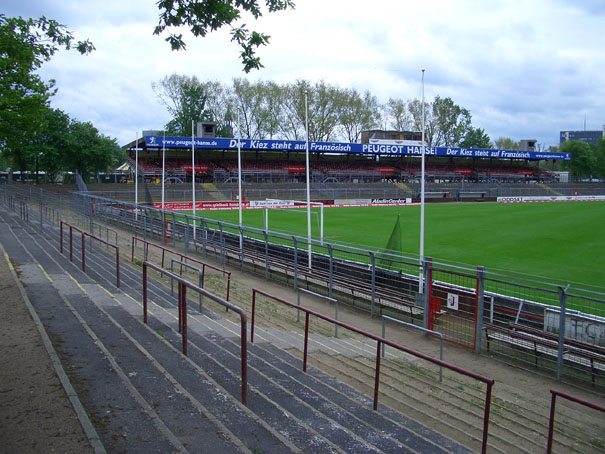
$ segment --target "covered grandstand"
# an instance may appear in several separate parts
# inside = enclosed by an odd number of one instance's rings
[[[166,176],[178,178],[183,181],[190,181],[194,169],[197,182],[203,183],[224,184],[237,181],[238,170],[237,159],[237,139],[211,138],[195,138],[193,165],[191,138],[147,136],[125,146],[131,170],[135,167],[135,155],[138,155],[139,172],[148,181],[158,181],[161,177],[164,150]],[[411,184],[419,182],[421,147],[412,145],[351,144],[341,143],[309,142],[311,177],[312,183],[377,183],[382,182]],[[571,160],[570,154],[511,150],[493,150],[435,147],[426,147],[426,181],[437,183],[551,183],[557,182],[557,175],[539,168],[535,163],[543,161]],[[240,146],[242,157],[242,178],[244,183],[302,183],[305,178],[306,143],[299,141],[241,139]]]

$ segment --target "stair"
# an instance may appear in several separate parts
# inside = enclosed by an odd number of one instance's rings
[[[190,302],[189,327],[189,357],[179,353],[180,337],[177,332],[175,298],[163,283],[150,281],[151,316],[149,326],[142,323],[140,270],[124,266],[121,271],[121,288],[114,287],[113,259],[100,247],[87,247],[87,273],[81,272],[77,258],[72,262],[58,252],[56,229],[49,228],[50,235],[41,235],[8,212],[0,212],[3,221],[9,227],[0,232],[0,240],[23,280],[27,281],[26,290],[48,333],[107,451],[142,452],[261,452],[265,453],[310,452],[324,453],[341,452],[371,453],[390,452],[466,452],[470,450],[386,408],[373,413],[369,399],[316,369],[303,373],[292,355],[281,356],[282,350],[260,339],[248,349],[249,387],[248,408],[240,403],[240,343],[232,321],[207,312],[206,305],[201,315],[195,301]],[[77,248],[73,257],[80,257]]]
[[[406,184],[399,182],[393,184],[404,192],[406,196],[413,197],[414,195],[414,193]]]
[[[141,269],[122,264],[120,289],[115,288],[115,259],[104,248],[87,246],[87,273],[80,271],[79,241],[74,242],[74,262],[59,253],[57,226],[48,226],[41,234],[34,219],[27,224],[0,205],[0,240],[18,273],[106,450],[114,452],[250,452],[255,453],[320,452],[367,452],[462,453],[480,451],[483,389],[446,373],[441,384],[436,370],[428,370],[406,355],[389,352],[381,367],[380,405],[378,411],[371,410],[375,345],[355,336],[341,335],[338,339],[325,327],[312,333],[309,344],[310,364],[306,374],[301,371],[302,327],[290,316],[280,314],[270,325],[255,327],[255,341],[248,348],[248,407],[241,403],[239,324],[236,319],[205,299],[200,313],[197,297],[188,302],[189,356],[180,353],[181,338],[178,332],[176,297],[162,279],[149,279],[150,324],[142,324],[142,288]],[[495,384],[489,439],[489,452],[537,452],[544,449],[549,404],[526,397],[521,390]],[[555,452],[592,452],[583,430],[572,423],[584,418],[578,410],[564,409],[559,420],[566,426],[556,436]],[[235,302],[250,314],[250,294],[244,287],[234,288]],[[276,311],[276,307],[267,307],[267,313]]]

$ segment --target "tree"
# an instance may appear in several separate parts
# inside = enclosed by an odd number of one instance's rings
[[[455,104],[451,98],[442,98],[437,94],[432,105],[433,118],[436,123],[436,135],[433,140],[433,146],[446,146],[444,147],[458,146],[459,144],[471,128],[471,115],[468,110]]]
[[[491,149],[493,146],[491,140],[489,136],[484,129],[480,128],[476,128],[470,127],[464,138],[460,143],[459,146],[463,148],[474,148]]]
[[[0,144],[6,157],[10,159],[14,167],[24,171],[31,158],[25,149],[35,141],[34,135],[44,127],[44,119],[48,109],[49,99],[56,91],[54,80],[44,82],[36,72],[40,67],[54,55],[59,48],[71,49],[75,47],[81,54],[86,54],[95,49],[89,40],[76,42],[72,34],[61,24],[53,20],[43,17],[36,19],[8,18],[0,13]]]
[[[591,177],[594,173],[596,162],[595,156],[589,144],[582,141],[569,141],[562,144],[561,149],[562,152],[571,154],[571,161],[569,164],[571,175],[576,178]]]
[[[342,90],[338,105],[338,113],[339,129],[346,140],[351,143],[355,143],[359,141],[361,135],[361,131],[376,128],[380,121],[380,109],[376,97],[371,95],[367,90],[362,97],[355,89],[350,90]]]
[[[437,122],[433,115],[433,110],[431,104],[425,101],[424,104],[424,116],[425,120],[424,125],[425,141],[428,146],[436,146],[435,140],[437,129]],[[408,102],[408,108],[411,118],[411,126],[416,131],[422,131],[422,101],[415,99]]]
[[[69,128],[69,132],[68,141],[64,158],[65,168],[78,170],[84,180],[87,181],[89,177],[97,172],[109,170],[114,161],[114,156],[118,154],[116,148],[119,148],[115,140],[99,134],[98,130],[89,122],[80,122],[72,119]]]
[[[519,150],[520,148],[520,143],[510,138],[499,137],[495,142],[496,148],[500,150]]]
[[[595,165],[594,176],[601,179],[605,179],[605,139],[600,138],[597,145],[594,148],[595,161]]]
[[[405,101],[398,99],[390,98],[385,107],[386,117],[389,121],[389,126],[395,130],[400,131],[404,131],[412,129],[413,120],[411,114]]]
[[[206,89],[195,76],[190,77],[182,75],[172,74],[171,76],[167,76],[157,84],[153,83],[152,88],[167,108],[173,119],[164,127],[169,135],[190,136],[191,134],[192,121],[196,123],[204,120],[208,121],[212,120],[210,113],[205,111],[205,106],[207,98]]]
[[[39,160],[38,164],[39,170],[46,171],[47,180],[52,183],[56,178],[60,171],[65,169],[64,155],[69,142],[69,133],[70,119],[68,115],[59,109],[48,109],[45,116],[45,126],[43,130],[35,136],[32,147]]]
[[[261,6],[259,0],[217,0],[201,2],[186,0],[161,0],[157,2],[160,12],[159,23],[154,30],[154,34],[159,35],[167,29],[176,28],[184,26],[189,28],[190,32],[196,37],[204,37],[210,32],[217,30],[227,25],[231,30],[232,41],[237,42],[241,48],[240,56],[246,73],[263,67],[259,58],[254,54],[257,48],[268,44],[270,36],[254,31],[250,31],[245,24],[235,25],[242,17],[242,13],[250,13],[255,20],[262,16]],[[264,0],[269,12],[273,12],[290,9],[294,9],[294,3],[290,0]],[[187,48],[182,35],[170,33],[166,40],[170,44],[173,50],[181,50]]]

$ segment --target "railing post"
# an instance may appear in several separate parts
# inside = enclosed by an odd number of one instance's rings
[[[120,286],[120,270],[119,251],[119,247],[116,247],[116,287],[119,288]]]
[[[63,254],[63,221],[60,221],[60,253]]]
[[[247,407],[247,339],[246,326],[247,326],[245,314],[240,315],[241,319],[241,355],[242,395],[242,403]]]
[[[253,343],[254,335],[255,314],[256,298],[256,289],[253,289],[252,296],[251,317],[251,331],[250,342]]]
[[[381,342],[379,339],[377,342],[376,358],[375,373],[374,395],[373,402],[373,408],[375,412],[378,407],[379,381],[380,383],[380,358]]]
[[[486,454],[487,450],[488,431],[490,414],[492,389],[494,382],[492,379],[491,381],[487,383],[487,387],[485,404],[484,415],[484,424],[482,446],[482,454]]]
[[[85,237],[84,232],[81,232],[82,256],[82,271],[85,272],[86,272],[85,265]]]
[[[546,454],[551,454],[552,450],[552,446],[554,426],[555,412],[556,399],[556,395],[551,389],[551,403],[549,423],[548,434]]]
[[[73,229],[71,225],[69,227],[70,246],[70,261],[73,261]]]
[[[181,284],[182,286],[182,350],[184,355],[187,356],[187,308],[186,295],[187,287],[185,284]]]
[[[304,342],[303,363],[303,372],[306,372],[307,366],[308,341],[309,327],[309,312],[306,312],[305,323],[305,331]]]
[[[180,281],[179,280],[177,285],[178,291],[178,332],[182,334],[182,282]]]
[[[145,261],[143,264],[143,314],[144,312],[143,319],[144,323],[147,324],[147,264]]]

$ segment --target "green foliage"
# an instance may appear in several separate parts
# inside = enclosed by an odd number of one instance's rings
[[[40,139],[35,136],[45,128],[45,122],[49,120],[48,115],[49,98],[56,92],[54,80],[44,82],[36,72],[40,67],[54,55],[59,48],[74,49],[85,55],[95,49],[89,41],[75,41],[73,35],[64,26],[53,20],[42,17],[38,19],[8,18],[0,13],[0,142],[4,156],[15,167],[20,170],[26,170],[36,158],[32,146],[40,144]]]
[[[520,143],[510,138],[499,137],[495,142],[497,149],[504,150],[519,150],[520,146]]]
[[[470,130],[471,126],[471,115],[468,110],[457,105],[450,97],[442,98],[437,94],[432,105],[433,118],[435,123],[435,136],[432,145],[449,147],[452,146],[457,146]]]
[[[195,125],[198,121],[211,120],[211,116],[205,109],[207,94],[206,88],[195,76],[191,77],[174,74],[170,76],[167,76],[157,84],[153,84],[152,87],[161,101],[163,102],[172,116],[172,120],[165,126],[166,134],[180,136],[191,136],[192,121]]]
[[[268,44],[270,36],[254,31],[250,31],[245,24],[236,25],[242,18],[242,13],[250,13],[255,20],[262,16],[262,11],[258,0],[217,0],[209,2],[193,2],[186,0],[161,0],[157,2],[160,12],[159,23],[154,30],[154,34],[159,35],[168,29],[182,27],[187,27],[195,37],[205,37],[208,33],[227,26],[231,29],[232,40],[239,44],[241,51],[240,56],[246,73],[264,67],[255,53],[257,48]],[[281,11],[294,8],[294,3],[290,0],[264,0],[269,12]],[[186,46],[182,34],[170,33],[166,40],[173,50],[184,50]]]
[[[569,164],[569,168],[572,176],[576,178],[589,177],[593,175],[597,161],[594,153],[590,145],[582,141],[567,141],[561,145],[561,152],[567,153],[571,153],[571,160]]]
[[[459,146],[463,148],[474,148],[491,149],[493,145],[489,136],[484,129],[480,128],[475,128],[471,127],[467,133],[464,138],[460,143]]]
[[[593,175],[601,179],[605,179],[605,139],[601,138],[598,142],[597,146],[594,147],[595,166]]]

